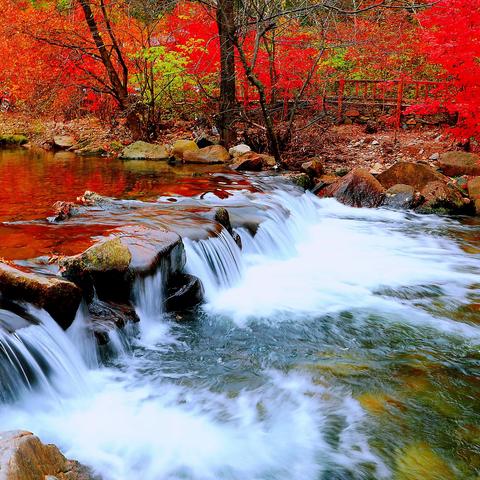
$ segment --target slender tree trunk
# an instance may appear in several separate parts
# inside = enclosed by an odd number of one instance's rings
[[[281,151],[279,139],[277,134],[272,116],[268,108],[267,98],[264,84],[260,80],[255,74],[252,67],[247,58],[242,46],[237,42],[236,44],[238,52],[248,80],[257,90],[259,97],[259,101],[265,126],[265,129],[270,151],[272,155],[273,155],[278,166],[280,166],[282,161],[281,156]]]
[[[121,110],[125,112],[127,125],[131,131],[134,138],[137,139],[141,138],[143,134],[140,121],[135,107],[132,103],[128,93],[128,71],[110,25],[106,10],[103,7],[102,12],[103,13],[110,37],[113,43],[113,47],[118,56],[118,60],[122,65],[122,75],[119,74],[111,57],[112,48],[107,48],[102,37],[89,0],[80,0],[80,4],[84,13],[86,22],[107,73],[113,95],[117,101]]]
[[[235,143],[236,137],[234,126],[236,118],[236,80],[234,47],[235,25],[235,17],[234,0],[218,0],[216,12],[216,19],[219,33],[220,47],[220,98],[218,126],[222,143],[228,147]]]

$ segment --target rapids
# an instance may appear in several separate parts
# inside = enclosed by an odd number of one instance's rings
[[[140,319],[138,331],[120,333],[124,337],[112,339],[116,354],[102,362],[88,327],[88,312],[82,306],[70,330],[63,333],[45,312],[30,308],[28,312],[36,324],[10,332],[2,326],[14,323],[13,313],[0,309],[0,430],[26,429],[59,446],[66,455],[90,466],[106,480],[278,480],[421,479],[427,471],[433,479],[476,479],[480,472],[479,382],[480,238],[476,222],[394,211],[354,209],[298,191],[280,179],[252,176],[225,181],[225,173],[209,179],[229,195],[174,193],[157,198],[158,207],[194,215],[199,208],[227,207],[243,246],[241,250],[226,231],[214,238],[184,239],[188,271],[203,280],[206,302],[195,311],[177,318],[162,311],[163,271],[136,282],[133,303]]]

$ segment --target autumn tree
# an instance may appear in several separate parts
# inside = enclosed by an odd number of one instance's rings
[[[468,0],[441,0],[421,15],[421,23],[424,29],[421,47],[421,52],[428,58],[430,62],[439,65],[443,70],[443,78],[451,83],[451,88],[443,92],[443,99],[424,105],[424,111],[433,112],[440,108],[444,108],[451,113],[458,115],[458,121],[454,133],[460,137],[473,137],[480,140],[480,2]]]

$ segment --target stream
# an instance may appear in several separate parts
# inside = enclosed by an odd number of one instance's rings
[[[45,261],[47,256],[77,253],[92,244],[94,239],[123,224],[173,225],[183,233],[188,272],[203,280],[205,303],[180,317],[162,310],[162,271],[136,282],[132,298],[140,322],[111,338],[115,354],[101,360],[93,336],[85,327],[89,319],[81,306],[73,325],[64,333],[46,312],[28,306],[29,316],[37,323],[12,333],[2,331],[2,317],[16,314],[0,309],[0,430],[29,429],[47,443],[55,443],[65,455],[89,466],[105,480],[275,480],[478,479],[480,474],[480,222],[471,218],[449,218],[382,209],[355,209],[301,191],[279,176],[241,175],[222,167],[169,166],[165,163],[95,159],[21,151],[0,151],[0,256],[41,272],[54,268]],[[89,211],[58,224],[46,221],[55,200],[73,201],[87,189],[119,199],[119,207],[108,211]],[[217,236],[189,234],[209,227],[206,212],[220,206],[227,208],[244,247],[240,249],[226,230]]]

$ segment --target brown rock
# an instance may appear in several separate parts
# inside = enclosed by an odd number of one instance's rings
[[[73,137],[69,135],[56,135],[58,136],[54,136],[53,141],[54,148],[62,150],[68,149],[73,147],[76,143],[74,137]]]
[[[431,181],[449,181],[444,176],[425,165],[411,162],[398,162],[390,168],[377,176],[377,180],[387,189],[398,184],[410,185],[416,190],[420,190]]]
[[[475,199],[480,198],[480,176],[473,178],[469,180],[467,184],[468,192],[470,198]]]
[[[75,461],[67,460],[56,446],[43,444],[38,437],[27,431],[10,431],[0,433],[0,480],[42,480],[51,476],[59,480],[94,480],[94,477],[88,468]]]
[[[301,165],[301,169],[311,177],[314,178],[320,177],[324,172],[324,167],[323,162],[317,159],[313,159],[307,162],[306,162]]]
[[[480,156],[475,154],[459,151],[453,151],[440,154],[438,162],[439,167],[445,175],[452,176],[459,176],[463,175],[476,176],[480,176]]]
[[[357,168],[333,184],[328,186],[320,192],[320,196],[325,197],[334,197],[340,202],[344,204],[356,207],[377,207],[382,203],[385,194],[385,190],[375,177],[374,177],[366,170],[361,168]]]
[[[442,181],[434,181],[429,183],[421,190],[420,194],[425,200],[417,210],[420,213],[454,214],[461,214],[468,213],[472,206],[467,202],[465,200],[457,188]]]
[[[231,167],[236,170],[241,171],[260,171],[265,168],[270,168],[276,165],[274,157],[264,154],[260,154],[253,152],[248,152],[237,157],[235,163]]]
[[[479,215],[480,213],[480,176],[478,177],[474,177],[473,179],[469,180],[467,184],[468,192],[470,199],[473,200],[476,214]]]
[[[74,319],[82,297],[80,289],[73,283],[57,277],[48,277],[22,271],[0,262],[0,292],[10,299],[24,301],[35,305],[46,310],[59,325],[65,329],[69,327]]]
[[[183,158],[186,163],[199,163],[206,164],[225,163],[230,160],[230,156],[227,150],[223,146],[217,145],[212,145],[196,150],[189,150],[184,152]]]

